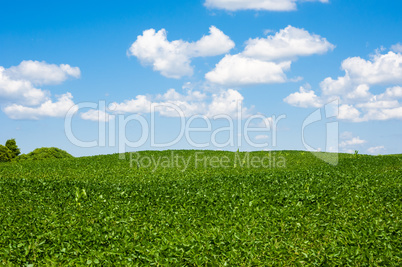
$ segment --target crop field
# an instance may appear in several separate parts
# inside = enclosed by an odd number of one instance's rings
[[[338,166],[329,165],[309,152],[288,151],[240,153],[217,151],[148,151],[132,154],[126,153],[123,160],[119,154],[66,159],[0,163],[0,265],[35,266],[53,265],[58,266],[97,265],[101,266],[120,265],[192,266],[205,265],[211,266],[334,265],[364,266],[371,265],[402,265],[402,155],[376,156],[340,154]]]

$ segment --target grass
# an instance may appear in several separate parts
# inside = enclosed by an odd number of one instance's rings
[[[243,153],[237,158],[235,152],[205,151],[198,155],[204,159],[229,158],[226,167],[218,167],[210,160],[196,160],[196,151],[143,151],[134,158],[170,159],[173,155],[190,160],[186,171],[181,165],[170,168],[145,161],[133,162],[127,153],[125,160],[119,160],[119,154],[57,160],[29,161],[0,164],[0,264],[7,265],[33,266],[54,265],[62,266],[89,265],[241,265],[245,266],[256,265],[402,265],[402,155],[376,156],[339,154],[339,165],[333,166],[322,161],[310,153],[293,151],[267,152],[254,152],[249,154],[250,160],[254,157],[262,159],[269,155],[271,164],[269,168],[260,166],[252,167],[248,165],[247,154]]]

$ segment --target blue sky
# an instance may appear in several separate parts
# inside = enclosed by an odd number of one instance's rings
[[[67,1],[3,1],[0,15],[0,143],[15,137],[24,154],[38,147],[59,147],[77,156],[119,152],[118,143],[124,140],[138,140],[145,134],[139,122],[133,119],[123,129],[118,127],[120,121],[135,113],[150,124],[154,114],[155,140],[159,143],[168,143],[181,133],[180,118],[166,109],[152,113],[148,107],[152,104],[175,104],[183,110],[186,123],[193,117],[191,127],[205,127],[208,119],[212,129],[192,134],[191,141],[209,144],[201,148],[233,150],[291,149],[306,150],[305,144],[320,150],[334,150],[326,146],[328,122],[337,122],[338,151],[377,154],[402,153],[402,34],[401,1],[365,1],[225,0],[197,1]],[[302,139],[302,126],[310,114],[334,100],[339,101],[338,118],[323,119],[309,125],[304,130],[304,143]],[[212,118],[224,114],[232,117],[235,124],[232,135],[233,142],[221,147],[210,142],[213,131],[228,126],[228,121]],[[170,146],[161,148],[152,145],[149,139],[140,146],[125,146],[128,151],[150,149],[190,149],[196,147],[184,137]],[[91,147],[81,147],[66,134],[66,113],[76,110],[72,119],[72,130],[75,137],[83,141],[98,141]],[[252,143],[248,142],[244,133],[239,131],[253,115],[265,116],[267,124],[257,118],[249,124],[261,129],[248,135]],[[220,145],[231,139],[229,131],[223,131],[214,136]],[[242,118],[239,125],[234,103],[240,103]],[[105,114],[99,111],[99,103],[112,104]],[[287,116],[278,121],[276,131],[268,125],[281,115]],[[91,108],[81,108],[84,103],[98,105]],[[103,132],[108,139],[102,144]],[[261,147],[253,144],[269,143]]]

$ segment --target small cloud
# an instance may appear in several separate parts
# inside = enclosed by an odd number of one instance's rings
[[[339,147],[343,148],[356,145],[360,145],[365,143],[368,141],[360,139],[360,137],[353,137],[352,139],[343,141],[339,144]]]
[[[253,10],[260,11],[258,10],[275,11],[293,11],[297,9],[296,0],[279,0],[281,1],[275,0],[206,0],[204,4],[207,8],[222,9],[229,11],[248,10]],[[299,2],[315,2],[328,3],[328,0],[303,0]]]
[[[75,105],[72,99],[73,97],[69,92],[58,97],[56,103],[49,99],[40,105],[36,107],[29,107],[15,104],[7,106],[4,109],[5,114],[12,119],[20,119],[37,120],[41,118],[48,117],[64,117],[71,108],[79,109]]]
[[[353,133],[351,132],[346,131],[340,134],[340,139],[344,140],[347,139],[352,139],[353,137]]]
[[[257,135],[256,137],[255,135],[255,140],[265,140],[269,138],[269,136],[267,135]]]
[[[95,110],[92,109],[84,113],[81,113],[81,118],[85,120],[96,121],[107,122],[111,119],[114,118],[107,113],[103,111]]]
[[[299,88],[299,92],[296,92],[291,94],[285,98],[284,97],[284,102],[285,102],[293,106],[306,108],[309,107],[313,107],[317,108],[322,106],[322,100],[317,96],[313,90],[306,89],[303,85]],[[309,86],[306,87],[309,88]]]
[[[263,32],[264,35],[267,35],[275,31],[271,29],[265,29]]]
[[[244,119],[250,116],[250,109],[243,106],[244,97],[237,91],[232,89],[222,90],[216,93],[206,93],[194,90],[187,90],[185,94],[180,93],[173,89],[169,89],[166,93],[155,95],[138,95],[133,98],[120,103],[114,102],[108,105],[108,115],[104,111],[94,110],[90,110],[81,114],[81,118],[85,120],[100,121],[107,121],[111,118],[109,114],[125,114],[129,113],[136,114],[144,114],[154,112],[158,112],[161,116],[168,117],[190,117],[196,115],[205,116],[211,118],[217,116],[221,116],[233,118],[237,118],[240,114]]]
[[[402,44],[398,43],[396,44],[391,46],[391,50],[397,53],[402,53]]]
[[[367,149],[367,152],[370,154],[380,154],[380,153],[385,151],[386,150],[384,146],[374,146],[376,147],[371,147]]]
[[[235,55],[227,55],[216,65],[215,69],[207,73],[205,77],[207,80],[216,84],[230,86],[251,85],[258,84],[281,83],[286,82],[286,74],[283,72],[290,69],[291,62],[288,61],[280,63],[268,62],[256,59],[245,57],[239,54]]]

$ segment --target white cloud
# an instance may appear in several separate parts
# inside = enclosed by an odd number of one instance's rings
[[[267,36],[266,38],[262,38],[251,39],[246,42],[246,46],[244,51],[238,54],[232,55],[227,55],[216,65],[214,69],[206,74],[205,77],[210,82],[226,86],[236,86],[275,83],[282,83],[288,81],[284,71],[290,70],[291,62],[299,56],[307,56],[315,54],[322,54],[334,48],[325,38],[309,33],[303,29],[299,29],[291,26],[289,26],[274,35]]]
[[[322,92],[321,96],[316,96],[313,91],[301,90],[290,95],[283,100],[292,105],[302,107],[317,107],[321,104],[327,103],[336,98],[340,99],[339,113],[338,118],[342,120],[348,120],[354,122],[360,122],[374,120],[379,120],[402,119],[402,105],[398,99],[402,98],[402,55],[389,52],[385,54],[380,54],[378,52],[368,60],[357,57],[348,58],[342,62],[342,68],[345,72],[345,75],[334,79],[330,77],[324,79],[320,84]],[[373,85],[379,86],[390,85],[383,93],[374,95],[370,90]],[[315,105],[308,103],[314,103]]]
[[[79,67],[72,67],[67,64],[56,65],[37,61],[28,60],[22,62],[17,66],[13,66],[9,68],[0,67],[0,103],[3,103],[3,110],[11,119],[37,119],[45,117],[62,117],[74,105],[71,94],[67,93],[59,97],[56,102],[52,102],[50,92],[36,87],[38,85],[58,84],[66,80],[70,77],[79,78],[81,74]]]
[[[187,90],[187,94],[186,95],[178,93],[175,89],[169,89],[166,93],[162,95],[158,95],[157,98],[166,101],[199,101],[203,100],[207,97],[205,93],[199,91]]]
[[[176,40],[171,42],[167,40],[167,33],[165,29],[162,29],[157,32],[153,29],[145,30],[142,35],[138,36],[136,41],[133,43],[129,49],[129,55],[135,56],[145,65],[151,65],[155,71],[159,71],[164,76],[171,78],[180,78],[183,76],[191,76],[193,73],[193,69],[191,65],[191,58],[198,57],[214,56],[226,53],[232,49],[235,45],[233,41],[221,31],[212,25],[210,28],[210,34],[202,37],[199,41],[190,43],[182,40]]]
[[[302,86],[301,86],[298,92],[293,93],[288,96],[284,99],[285,102],[293,106],[306,108],[309,107],[319,107],[322,105],[321,100],[315,93],[313,90],[309,90]]]
[[[267,135],[257,135],[256,137],[255,135],[255,140],[264,140],[269,138],[269,136]]]
[[[339,144],[339,147],[343,148],[357,145],[361,145],[367,142],[368,141],[360,139],[360,137],[353,137],[352,139],[343,141]]]
[[[41,62],[37,61],[27,60],[28,61],[23,61],[17,66],[13,66],[5,70],[5,75],[14,80],[21,80],[28,81],[35,85],[52,84],[58,84],[63,82],[69,78],[67,77],[79,78],[81,74],[79,67],[71,67],[70,65],[66,64],[57,65],[53,64],[49,64],[43,61]]]
[[[369,99],[372,95],[369,91],[370,87],[365,84],[361,84],[357,86],[353,90],[345,95],[345,98],[350,99]]]
[[[396,44],[391,46],[391,50],[397,53],[402,53],[402,44],[398,43]]]
[[[376,120],[385,120],[398,119],[402,119],[402,106],[394,108],[382,108],[376,109],[376,108],[368,110],[363,119],[363,121]]]
[[[342,95],[346,93],[351,89],[352,85],[351,78],[347,75],[343,76],[345,77],[338,77],[338,79],[334,80],[330,77],[326,78],[320,83],[320,87],[321,87],[323,95]]]
[[[283,72],[290,69],[291,61],[286,61],[278,64],[273,62],[268,62],[245,57],[239,54],[236,55],[227,55],[216,65],[215,69],[205,75],[206,79],[211,82],[222,85],[248,85],[268,83],[282,83],[286,81],[286,74]]]
[[[68,111],[72,108],[78,109],[72,100],[73,96],[69,93],[61,95],[55,103],[50,100],[46,101],[37,107],[28,107],[16,104],[13,104],[6,107],[3,110],[7,116],[8,116],[12,119],[23,119],[36,120],[45,117],[64,117]]]
[[[369,93],[370,85],[383,84],[389,84],[402,83],[402,55],[391,52],[382,55],[377,53],[371,60],[367,60],[357,57],[348,58],[342,62],[342,68],[345,72],[345,76],[339,77],[335,80],[330,77],[323,80],[320,85],[323,93],[323,95],[342,95],[351,98],[367,98],[372,95]],[[395,90],[395,94],[399,92],[398,86],[395,88],[389,90]]]
[[[222,9],[231,11],[244,10],[258,10],[279,11],[290,11],[298,9],[296,5],[297,0],[206,0],[204,5],[209,8]],[[303,0],[298,2],[306,1],[313,2],[318,1],[326,4],[329,0]]]
[[[40,103],[45,100],[48,95],[48,92],[35,88],[30,81],[24,80],[15,80],[10,78],[6,73],[6,69],[0,66],[0,100],[7,102],[12,101],[10,102],[15,102],[28,105],[36,105]]]
[[[384,151],[386,150],[384,146],[374,146],[376,147],[371,147],[367,149],[367,152],[370,154],[379,154]]]
[[[402,54],[397,54],[393,52],[389,52],[386,54],[377,54],[373,56],[371,60],[366,60],[359,57],[355,57],[349,58],[343,61],[342,65],[342,69],[346,72],[355,83],[360,84],[364,84],[371,85],[385,83],[402,83]]]
[[[208,110],[205,114],[206,116],[211,117],[224,114],[237,119],[239,111],[243,117],[248,117],[248,109],[243,107],[243,102],[244,98],[238,91],[231,89],[225,90],[227,91],[222,91],[218,94],[212,94],[212,103],[208,106]],[[241,111],[238,109],[241,108]]]
[[[95,121],[99,121],[108,122],[111,118],[111,116],[107,113],[103,111],[90,109],[92,110],[90,110],[84,113],[81,113],[80,117],[85,120]]]
[[[110,109],[113,111],[117,113],[146,113],[150,112],[150,108],[152,103],[145,95],[137,95],[135,99],[127,100],[121,103],[117,103],[115,102],[110,105]]]
[[[179,93],[173,89],[169,89],[166,93],[154,96],[150,96],[138,95],[133,99],[118,103],[114,102],[109,105],[108,113],[105,115],[103,111],[91,110],[81,114],[81,118],[85,120],[101,120],[108,121],[110,113],[116,114],[135,113],[133,114],[142,113],[158,112],[161,116],[170,117],[178,117],[182,115],[188,117],[195,115],[200,115],[208,117],[213,117],[217,115],[226,115],[233,118],[237,118],[239,114],[243,117],[248,117],[250,109],[243,107],[243,97],[238,91],[231,89],[223,90],[218,93],[210,94],[203,93],[199,91],[189,90],[184,94]]]
[[[400,86],[394,86],[396,87],[387,88],[385,92],[384,93],[379,95],[378,98],[379,99],[395,99],[402,98],[402,87]]]
[[[189,116],[200,113],[207,108],[202,100],[205,98],[201,92],[197,91],[195,92],[191,91],[187,91],[187,95],[180,94],[173,89],[169,89],[165,94],[156,96],[156,97],[141,95],[136,96],[135,99],[127,100],[121,103],[117,103],[115,102],[110,105],[114,108],[110,110],[116,113],[149,113],[153,111],[152,108],[163,116],[170,117],[177,117],[183,114]]]
[[[351,105],[348,105],[344,104],[339,107],[339,110],[338,119],[344,120],[348,120],[356,122],[361,121],[360,114],[361,114],[360,111]]]
[[[390,100],[386,101],[371,101],[357,104],[356,107],[360,108],[373,109],[386,109],[399,107],[399,102],[396,100]]]
[[[299,56],[310,56],[316,54],[323,54],[336,47],[330,43],[324,38],[318,35],[312,34],[305,30],[293,27],[289,25],[284,29],[281,30],[274,35],[270,35],[265,38],[261,38],[251,39],[246,42],[246,47],[242,55],[249,57],[264,60],[279,60],[295,58]]]
[[[220,30],[214,26],[209,27],[210,34],[202,37],[200,40],[194,43],[188,43],[188,53],[190,57],[207,57],[220,55],[228,52],[235,47],[235,43],[226,35]]]

